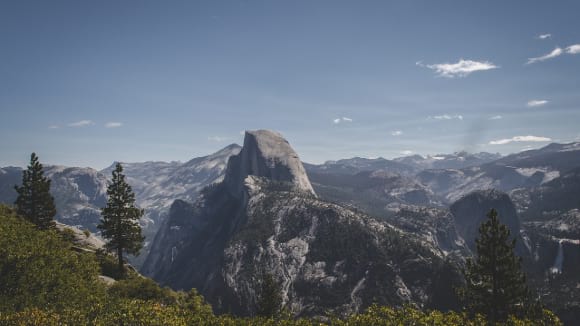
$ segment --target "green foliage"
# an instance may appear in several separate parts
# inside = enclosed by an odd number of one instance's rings
[[[30,223],[18,217],[8,208],[2,206],[0,220],[0,311],[12,311],[35,307],[51,310],[72,307],[82,308],[103,297],[104,289],[98,281],[98,265],[90,255],[76,253],[70,250],[70,243],[64,242],[56,230],[39,231]]]
[[[174,291],[173,291],[168,288],[162,288],[155,282],[151,279],[135,275],[118,281],[109,288],[109,294],[114,297],[147,300],[159,302],[167,305],[177,303],[177,296]]]
[[[374,306],[370,307],[366,312],[359,314],[355,314],[343,320],[335,319],[331,321],[331,325],[342,326],[365,326],[369,325],[384,326],[412,325],[417,326],[487,326],[491,324],[480,314],[471,317],[466,313],[431,311],[424,312],[408,306],[401,309],[396,309],[387,307]],[[496,323],[495,326],[511,326],[562,325],[557,317],[550,312],[545,310],[540,318],[535,320],[521,319],[511,315],[504,323]]]
[[[101,269],[101,273],[102,275],[110,277],[114,279],[121,279],[127,276],[127,269],[120,271],[118,267],[118,260],[114,257],[109,254],[103,249],[96,250],[96,259]]]
[[[50,180],[43,175],[43,167],[35,153],[32,153],[29,166],[22,174],[22,186],[15,186],[15,189],[18,194],[15,204],[17,208],[17,213],[42,229],[54,228],[54,221],[53,219],[56,214],[56,210],[53,198],[50,193]]]
[[[403,325],[426,326],[489,326],[488,322],[481,314],[471,318],[466,313],[430,311],[425,312],[409,307],[398,309],[387,307],[372,306],[366,312],[352,315],[344,319],[332,318],[326,322],[315,319],[293,319],[288,316],[278,317],[263,317],[243,318],[228,316],[221,316],[205,315],[173,305],[167,306],[151,301],[133,300],[124,299],[96,305],[86,312],[79,312],[68,309],[58,313],[33,308],[14,313],[0,314],[0,324],[17,325],[50,326],[63,325],[168,325],[201,325],[242,326],[246,325],[259,326],[316,326],[330,325],[335,326],[398,326]],[[496,326],[557,326],[562,325],[558,318],[548,311],[544,311],[543,318],[538,320],[519,319],[512,316],[503,323],[497,323]]]
[[[139,219],[143,216],[144,211],[135,206],[135,196],[131,188],[125,180],[121,164],[117,162],[115,170],[112,173],[112,181],[109,185],[107,191],[108,199],[106,207],[102,209],[101,213],[103,217],[98,227],[102,232],[102,236],[108,240],[106,245],[107,249],[116,252],[118,259],[118,268],[121,273],[123,270],[123,252],[138,255],[144,240],[139,223]]]
[[[74,243],[76,239],[76,237],[75,233],[72,229],[68,228],[65,228],[60,231],[59,232],[62,239],[70,243]]]
[[[115,265],[111,256],[101,252],[96,255],[90,252],[76,252],[71,249],[71,245],[61,232],[54,230],[39,230],[32,224],[17,216],[14,210],[4,205],[0,205],[0,325],[109,325],[113,324],[168,325],[188,325],[195,324],[196,320],[214,318],[211,308],[194,289],[187,293],[173,291],[166,288],[161,288],[152,280],[130,273],[127,279],[118,281],[107,290],[98,277],[101,271]]]
[[[271,317],[279,315],[282,307],[282,303],[281,290],[280,286],[274,278],[272,274],[267,273],[263,275],[262,280],[261,289],[257,304],[257,315],[267,317]]]
[[[516,240],[511,237],[509,229],[499,221],[496,210],[492,209],[488,214],[488,220],[481,224],[479,231],[479,237],[476,241],[477,255],[475,260],[468,260],[464,272],[466,283],[465,287],[459,290],[468,311],[472,313],[480,313],[485,315],[492,321],[504,321],[511,315],[515,314],[522,316],[540,312],[539,306],[532,301],[530,292],[526,284],[526,278],[521,269],[521,258],[515,256],[514,251]]]
[[[210,318],[213,314],[212,307],[207,303],[206,303],[204,298],[199,294],[195,288],[194,288],[187,292],[178,292],[179,295],[178,300],[178,304],[181,308],[186,310],[194,314],[204,316]]]

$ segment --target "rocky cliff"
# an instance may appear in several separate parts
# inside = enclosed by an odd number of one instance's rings
[[[500,222],[506,225],[510,231],[512,236],[518,241],[520,247],[522,243],[522,239],[520,235],[520,222],[514,205],[507,194],[496,190],[492,189],[490,190],[483,190],[475,191],[463,197],[451,205],[450,210],[455,222],[456,229],[459,234],[465,241],[468,246],[474,253],[476,249],[475,240],[478,236],[481,223],[486,221],[488,212],[493,208],[497,211]]]
[[[225,179],[225,183],[232,195],[237,196],[244,192],[244,187],[245,179],[250,175],[262,177],[274,181],[278,181],[289,182],[298,190],[313,194],[315,194],[304,168],[297,154],[283,137],[279,133],[268,130],[257,130],[255,131],[246,131],[244,139],[244,145],[239,155],[235,156],[229,161]]]
[[[242,151],[230,159],[224,182],[203,190],[199,200],[192,204],[176,201],[173,205],[169,216],[158,233],[142,272],[163,284],[179,289],[197,288],[218,311],[245,315],[254,313],[263,273],[272,273],[280,286],[285,307],[297,315],[321,315],[327,312],[346,313],[360,310],[374,302],[393,305],[413,303],[423,306],[441,308],[441,304],[453,305],[452,285],[458,274],[444,259],[445,254],[436,246],[385,222],[378,221],[360,212],[317,199],[298,157],[287,142],[278,133],[267,131],[247,132]]]

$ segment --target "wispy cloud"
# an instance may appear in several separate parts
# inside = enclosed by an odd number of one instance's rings
[[[545,33],[547,34],[541,34],[537,36],[538,39],[542,39],[543,40],[551,38],[552,35],[549,33]]]
[[[209,136],[207,139],[210,141],[219,142],[223,142],[229,139],[228,137],[214,136]]]
[[[455,119],[459,120],[463,120],[463,116],[461,115],[454,115],[445,114],[441,115],[431,116],[427,117],[430,119],[441,120],[451,120]]]
[[[391,135],[394,136],[400,136],[404,133],[400,130],[395,130],[391,132]]]
[[[553,140],[550,138],[546,137],[527,135],[529,136],[515,136],[511,138],[502,139],[490,141],[489,144],[492,145],[501,145],[508,144],[514,142],[547,142]]]
[[[457,63],[443,63],[439,64],[425,65],[421,62],[417,62],[416,65],[421,67],[425,67],[435,71],[435,73],[442,77],[450,78],[461,77],[465,77],[474,72],[483,71],[500,68],[491,62],[487,61],[477,61],[460,59]]]
[[[580,54],[580,44],[575,44],[566,48],[566,52],[569,54]]]
[[[411,150],[404,150],[400,152],[402,155],[409,155],[413,154],[413,151]]]
[[[353,122],[353,119],[346,117],[343,117],[339,118],[333,119],[333,123],[336,124],[338,124],[342,122]]]
[[[105,124],[105,128],[118,128],[124,125],[122,124],[124,123],[118,122],[108,122]]]
[[[488,119],[491,120],[499,120],[503,118],[501,115],[494,115],[496,116],[492,116]]]
[[[527,107],[537,107],[545,105],[550,101],[547,100],[531,100],[527,102]]]
[[[79,121],[73,122],[68,124],[69,127],[83,127],[95,124],[90,120],[81,120]]]
[[[563,49],[558,47],[554,49],[554,50],[547,54],[542,56],[531,58],[529,58],[526,64],[530,64],[543,61],[557,57],[563,54],[565,52],[562,50]]]
[[[57,125],[52,125],[48,126],[48,129],[59,129],[59,126]]]

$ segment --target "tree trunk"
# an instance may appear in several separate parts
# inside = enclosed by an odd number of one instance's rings
[[[117,248],[118,262],[119,271],[121,274],[122,276],[124,273],[123,259],[122,254],[122,248]]]

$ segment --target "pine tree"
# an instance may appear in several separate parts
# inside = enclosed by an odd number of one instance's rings
[[[263,275],[260,294],[258,298],[257,307],[257,315],[267,317],[272,317],[276,316],[280,314],[282,305],[282,301],[281,290],[279,285],[271,274],[267,273]]]
[[[107,193],[108,197],[107,206],[101,210],[102,219],[98,227],[102,232],[102,236],[108,240],[106,246],[109,251],[116,251],[118,259],[119,272],[123,274],[123,251],[134,255],[138,255],[143,243],[144,238],[141,233],[141,228],[139,224],[139,220],[143,215],[145,211],[135,206],[135,196],[130,186],[125,180],[121,164],[117,163],[115,169],[112,173],[112,180],[108,186]]]
[[[464,272],[466,283],[465,287],[460,289],[459,293],[463,300],[468,311],[472,313],[480,313],[486,315],[491,323],[506,320],[509,315],[521,316],[528,313],[534,309],[536,304],[532,302],[530,292],[526,284],[525,274],[521,270],[521,258],[514,254],[516,240],[510,236],[510,231],[507,226],[500,223],[495,209],[491,209],[487,216],[487,221],[483,222],[479,229],[479,237],[476,241],[477,256],[473,259],[468,259]]]
[[[15,202],[17,213],[36,225],[40,229],[48,229],[54,227],[55,224],[53,219],[56,214],[56,210],[53,198],[50,193],[50,180],[44,176],[43,167],[35,153],[31,153],[30,166],[22,172],[22,186],[15,186],[18,196]]]

